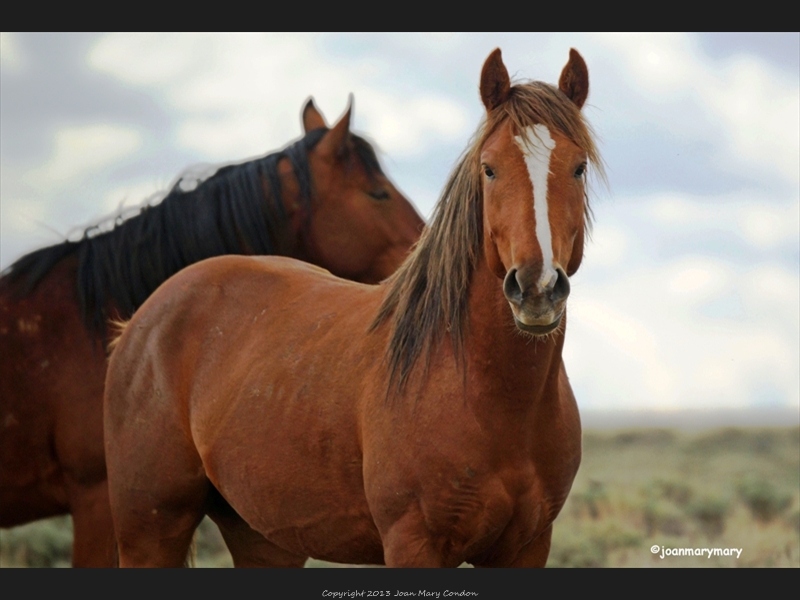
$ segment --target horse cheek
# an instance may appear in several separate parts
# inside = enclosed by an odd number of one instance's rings
[[[484,254],[489,268],[501,281],[505,276],[507,269],[504,265],[497,247],[494,233],[484,218],[484,230],[486,233],[484,236]]]
[[[573,242],[571,255],[566,270],[567,276],[570,277],[577,271],[582,261],[584,247],[585,231],[585,225],[582,223],[577,233]]]

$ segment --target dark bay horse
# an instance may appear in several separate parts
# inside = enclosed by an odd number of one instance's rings
[[[44,248],[20,258],[0,280],[0,526],[9,527],[56,515],[71,513],[74,526],[73,562],[74,566],[110,566],[114,564],[114,538],[108,503],[103,441],[102,396],[107,363],[105,345],[111,334],[106,326],[109,319],[127,319],[162,282],[188,264],[221,254],[280,254],[315,263],[340,276],[372,284],[389,276],[402,262],[424,226],[419,214],[386,177],[369,142],[350,132],[351,108],[330,130],[310,99],[301,115],[306,135],[281,151],[238,165],[224,167],[192,190],[182,180],[159,202],[106,232],[88,231],[81,240]]]
[[[181,566],[196,526],[207,513],[219,526],[237,565],[302,566],[308,556],[334,562],[407,566],[545,566],[554,522],[567,497],[581,459],[581,422],[562,359],[570,278],[580,266],[588,217],[586,167],[600,167],[598,151],[580,110],[588,95],[588,70],[574,49],[556,87],[538,81],[512,84],[498,48],[486,59],[479,83],[486,117],[451,176],[420,242],[395,275],[379,286],[352,284],[309,264],[278,257],[219,257],[195,264],[163,284],[131,319],[110,359],[105,396],[105,431],[110,497],[121,566]]]

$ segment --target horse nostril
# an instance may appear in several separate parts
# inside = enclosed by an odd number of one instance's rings
[[[508,300],[518,304],[522,302],[522,291],[516,277],[518,270],[513,268],[508,271],[504,280],[503,289],[505,296]]]
[[[555,302],[565,299],[570,294],[570,285],[569,280],[565,272],[560,267],[556,267],[557,279],[553,288],[550,294],[550,299]]]

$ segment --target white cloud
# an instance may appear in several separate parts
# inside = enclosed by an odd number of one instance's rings
[[[364,116],[366,124],[365,130],[373,139],[378,140],[381,149],[388,154],[399,158],[417,155],[434,145],[456,141],[462,141],[466,146],[468,136],[477,125],[468,123],[468,114],[463,105],[448,98],[422,92],[412,98],[407,98],[370,89],[363,94],[365,107]]]
[[[42,224],[46,222],[48,206],[46,201],[32,198],[12,197],[4,197],[0,207],[3,224],[11,230],[19,237],[26,237],[41,233]],[[50,237],[44,234],[44,238]]]
[[[664,280],[667,291],[682,301],[685,305],[694,305],[725,290],[729,286],[732,274],[729,265],[720,261],[700,256],[690,256],[681,259],[671,264],[665,269]]]
[[[685,37],[672,35],[636,35],[610,36],[609,41],[626,52],[631,72],[637,80],[655,92],[674,92],[681,88],[686,88],[686,84],[695,74],[695,60],[689,40]]]
[[[758,192],[751,192],[708,198],[698,197],[682,194],[663,194],[640,200],[639,204],[649,207],[650,213],[660,225],[692,231],[730,231],[758,249],[770,249],[789,242],[796,242],[800,237],[800,203],[795,199],[782,199],[769,198]]]
[[[634,269],[602,283],[584,283],[576,288],[570,301],[565,363],[583,406],[598,408],[729,408],[750,406],[767,389],[788,406],[800,406],[800,316],[800,275],[768,263],[737,271],[725,263],[706,257],[686,257],[664,264]],[[743,304],[741,317],[716,316],[707,303],[738,296]]]
[[[191,35],[127,33],[121,33],[104,36],[92,49],[86,58],[89,66],[99,71],[111,74],[128,84],[150,86],[169,84],[202,60],[203,41],[201,37]]]
[[[787,241],[797,242],[800,237],[800,203],[793,202],[783,206],[771,206],[764,204],[748,204],[735,208],[736,218],[743,235],[753,245],[762,248],[770,248]]]
[[[590,243],[585,246],[585,256],[583,260],[583,269],[590,269],[596,266],[601,267],[614,267],[624,261],[631,245],[628,233],[621,226],[601,223],[593,226]]]
[[[565,365],[580,406],[594,408],[622,408],[629,409],[680,406],[677,382],[662,355],[656,333],[651,330],[648,323],[626,314],[609,303],[588,298],[583,292],[580,299],[574,297],[570,300],[564,358]]]
[[[105,124],[62,128],[55,133],[52,155],[47,162],[24,175],[25,182],[35,189],[48,190],[72,182],[111,165],[139,149],[142,144],[142,135],[134,129],[117,125]]]
[[[0,32],[0,66],[4,69],[8,69],[14,71],[19,71],[24,67],[25,63],[24,57],[17,41],[17,34],[6,32]]]
[[[90,54],[90,65],[133,86],[159,87],[159,94],[185,116],[179,128],[178,141],[185,148],[201,152],[210,159],[219,160],[277,149],[302,134],[299,115],[305,100],[312,95],[331,125],[341,117],[350,93],[355,95],[354,127],[377,142],[382,149],[395,156],[415,155],[436,144],[466,138],[474,124],[467,123],[467,113],[460,101],[419,88],[404,88],[404,93],[385,89],[390,66],[378,58],[361,56],[333,61],[319,50],[316,35],[148,35],[115,34],[103,37]]]
[[[646,34],[640,35],[606,35],[595,38],[599,43],[622,59],[632,92],[640,97],[639,107],[647,107],[649,122],[672,132],[681,139],[704,140],[720,154],[717,158],[719,165],[731,172],[747,171],[778,176],[795,186],[800,182],[800,87],[797,80],[753,56],[739,55],[725,62],[711,60],[703,54],[691,36],[674,34]]]
[[[739,57],[715,78],[711,78],[700,88],[703,98],[722,119],[734,149],[743,161],[752,162],[765,171],[777,171],[796,186],[800,181],[800,91],[796,82],[785,81],[785,75],[762,62],[750,57]]]
[[[193,117],[185,118],[176,130],[176,145],[198,152],[210,162],[240,161],[280,149],[292,140],[300,136],[299,129],[294,123],[290,124],[284,120],[268,128],[268,122],[263,115],[247,112],[240,115],[228,113],[218,118]]]
[[[682,195],[670,194],[658,196],[649,200],[648,204],[650,205],[653,216],[659,221],[665,224],[681,226],[693,223],[697,223],[700,219],[708,220],[714,216],[710,211],[704,210],[703,206]]]
[[[776,330],[781,330],[789,334],[796,331],[799,336],[794,338],[795,347],[800,345],[800,281],[797,271],[792,272],[785,268],[772,264],[764,264],[744,272],[737,280],[737,290],[750,310],[752,320],[759,321],[759,326],[765,324]]]
[[[709,197],[670,194],[641,198],[626,198],[598,207],[597,247],[615,238],[604,231],[621,229],[629,247],[615,267],[594,272],[591,260],[594,242],[587,249],[586,269],[577,276],[571,297],[565,359],[571,379],[583,398],[583,406],[595,408],[742,408],[761,401],[779,401],[800,408],[800,274],[784,260],[774,263],[776,250],[796,252],[800,231],[797,202],[789,198],[781,202],[744,191],[733,195]],[[730,232],[759,252],[744,258],[717,245],[713,255],[703,253],[703,240],[711,233],[720,245],[730,239],[718,233]],[[665,258],[658,254],[666,239],[676,258]],[[678,241],[690,237],[699,241],[683,252]]]

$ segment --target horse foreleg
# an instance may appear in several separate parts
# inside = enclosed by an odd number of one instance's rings
[[[386,533],[382,534],[384,550],[384,561],[387,567],[456,567],[461,562],[456,559],[448,560],[437,547],[426,526],[421,513],[414,511],[409,511],[393,524]]]
[[[108,495],[107,483],[104,479],[101,483],[92,485],[68,484],[68,490],[73,526],[73,540],[72,561],[73,567],[114,567],[116,562],[115,540]]]
[[[202,513],[182,510],[161,510],[156,513],[155,509],[149,514],[127,519],[124,525],[116,527],[120,567],[182,567],[187,565],[187,558],[195,530],[202,518]]]
[[[195,531],[205,514],[205,502],[209,485],[208,481],[201,473],[187,474],[177,470],[159,477],[154,474],[142,479],[149,484],[146,488],[130,487],[115,490],[111,489],[112,511],[119,556],[119,567],[185,567]]]
[[[232,519],[226,519],[222,521],[215,520],[219,527],[223,537],[233,559],[234,567],[240,568],[247,567],[263,567],[302,568],[308,558],[289,553],[270,542],[259,533],[254,530],[245,522],[239,518],[237,523]]]
[[[524,547],[522,549],[509,567],[537,567],[541,568],[545,567],[550,552],[552,532],[552,523],[550,526]]]
[[[230,506],[213,487],[209,499],[208,516],[216,523],[231,554],[234,566],[238,568],[247,567],[304,567],[307,557],[291,554],[279,548],[250,527]]]

